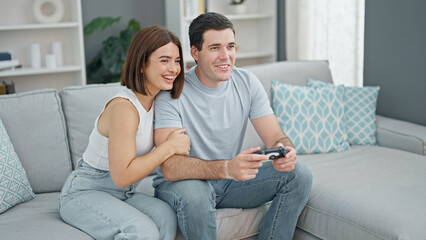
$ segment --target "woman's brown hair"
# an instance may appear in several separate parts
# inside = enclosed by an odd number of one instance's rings
[[[145,95],[149,94],[148,90],[146,87],[146,81],[143,73],[141,73],[141,69],[144,71],[147,65],[148,61],[150,55],[159,48],[171,42],[177,46],[179,50],[180,60],[179,60],[181,71],[173,83],[173,87],[171,90],[171,96],[175,99],[179,97],[182,91],[184,82],[184,76],[182,52],[181,44],[178,38],[175,34],[161,26],[154,26],[145,28],[138,32],[133,38],[127,54],[121,77],[121,85],[125,86],[130,89]]]

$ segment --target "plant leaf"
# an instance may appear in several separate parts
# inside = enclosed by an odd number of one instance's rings
[[[112,17],[97,17],[87,24],[84,28],[84,35],[89,35],[96,31],[100,29],[103,30],[115,23],[120,21],[121,19],[121,17],[114,18]]]
[[[109,38],[104,41],[103,40],[102,57],[102,61],[103,67],[107,70],[113,75],[117,74],[121,74],[124,63],[124,58],[125,60],[126,53],[119,41],[118,37],[109,37]]]
[[[123,50],[126,54],[128,50],[132,40],[134,36],[137,32],[137,31],[127,28],[129,29],[122,30],[120,33],[120,35],[119,40]]]
[[[128,29],[134,30],[136,32],[140,31],[141,27],[139,23],[139,21],[138,23],[135,19],[131,19],[128,24]]]

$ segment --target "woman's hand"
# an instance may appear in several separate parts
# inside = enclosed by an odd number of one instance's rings
[[[190,141],[189,136],[184,133],[187,129],[175,129],[177,130],[173,130],[167,138],[166,142],[165,143],[171,145],[169,146],[173,149],[175,154],[184,155],[188,155],[190,150]]]

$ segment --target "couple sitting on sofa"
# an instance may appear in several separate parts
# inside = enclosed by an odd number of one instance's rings
[[[149,27],[136,34],[129,49],[120,83],[128,88],[113,97],[96,120],[87,148],[75,171],[71,173],[62,190],[60,201],[60,214],[63,220],[98,239],[174,239],[178,225],[185,239],[216,239],[216,208],[253,208],[272,201],[259,233],[259,239],[292,239],[298,218],[307,201],[312,182],[312,175],[305,165],[296,161],[297,155],[292,143],[282,131],[273,113],[264,89],[258,79],[246,70],[234,68],[235,54],[234,26],[225,16],[215,13],[205,13],[194,19],[189,28],[191,54],[198,65],[184,75],[182,71],[183,62],[180,42],[174,34],[161,27]],[[288,152],[285,157],[269,161],[267,156],[253,153],[260,148],[252,148],[240,151],[248,119],[252,120],[253,126],[269,148],[284,146]],[[135,185],[159,166],[158,175],[154,180],[155,198],[135,191]],[[152,150],[155,136],[156,149]]]

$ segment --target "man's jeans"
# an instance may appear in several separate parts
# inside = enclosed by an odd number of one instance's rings
[[[213,180],[209,181],[195,180],[189,180],[173,182],[162,181],[155,189],[155,196],[169,203],[176,212],[180,229],[185,239],[194,240],[204,239],[217,239],[216,220],[216,209],[221,208],[254,208],[272,200],[272,203],[262,224],[258,239],[292,239],[298,218],[306,203],[311,189],[312,181],[312,175],[308,168],[302,163],[298,162],[294,171],[290,172],[280,172],[274,169],[270,162],[265,162],[259,171],[255,179],[245,181],[223,180]]]

